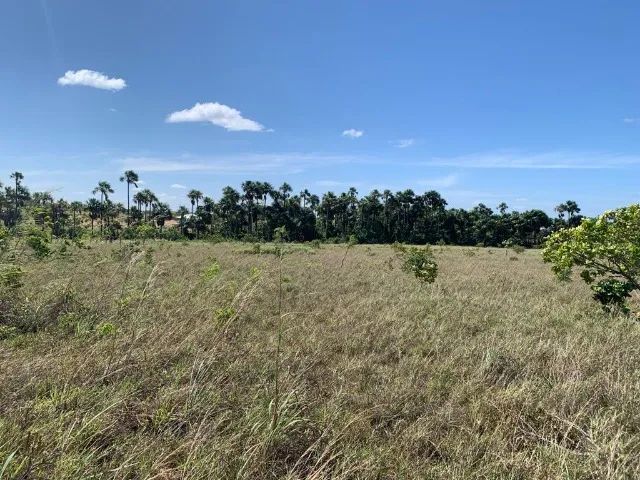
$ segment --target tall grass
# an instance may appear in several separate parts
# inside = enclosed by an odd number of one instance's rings
[[[461,247],[437,248],[438,277],[434,284],[423,284],[402,270],[401,262],[389,246],[352,246],[346,263],[344,246],[328,246],[318,249],[288,245],[286,255],[247,251],[237,244],[148,242],[137,251],[126,245],[102,245],[45,260],[23,262],[22,286],[4,292],[0,300],[0,322],[14,329],[0,341],[0,473],[4,478],[153,478],[157,479],[262,478],[315,479],[416,478],[637,478],[640,473],[640,416],[640,327],[628,317],[608,316],[592,301],[589,289],[580,282],[557,283],[535,250],[519,254],[517,263],[483,248],[470,257]]]

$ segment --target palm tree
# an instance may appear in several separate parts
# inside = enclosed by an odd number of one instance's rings
[[[127,225],[130,225],[131,221],[130,214],[130,185],[133,184],[137,189],[138,187],[139,177],[137,173],[131,170],[127,170],[120,178],[120,182],[126,182],[127,186]]]
[[[505,215],[509,207],[508,206],[505,202],[501,202],[497,207],[501,215]]]
[[[83,209],[83,203],[79,201],[72,201],[70,205],[71,207],[73,219],[74,235],[77,233],[75,231],[77,227],[76,218],[76,214],[82,211]]]
[[[99,217],[102,210],[102,205],[96,198],[92,198],[87,201],[86,206],[87,211],[89,217],[91,221],[91,229],[93,234],[94,228],[94,224],[95,220]]]
[[[109,183],[105,181],[100,181],[97,186],[92,192],[93,194],[100,193],[100,204],[101,232],[103,231],[104,217],[104,201],[108,200],[108,196],[110,193],[114,193],[114,191]]]
[[[568,218],[572,218],[575,214],[578,214],[581,210],[576,202],[572,200],[569,200],[565,202],[566,211],[570,217]]]
[[[192,206],[191,212],[193,215],[195,205],[196,209],[199,205],[199,201],[204,198],[203,197],[203,193],[201,191],[193,189],[187,195],[190,201]]]
[[[17,222],[18,214],[19,189],[22,180],[24,179],[24,175],[20,172],[16,171],[10,175],[10,178],[15,180],[15,218]]]

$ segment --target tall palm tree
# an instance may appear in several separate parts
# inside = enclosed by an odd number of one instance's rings
[[[102,210],[102,205],[96,198],[92,198],[87,201],[86,206],[87,211],[89,217],[91,221],[91,230],[93,234],[94,228],[94,224],[95,220],[99,217]]]
[[[76,233],[75,231],[77,227],[76,218],[76,214],[82,211],[83,207],[83,203],[79,201],[74,201],[70,204],[72,212],[73,220],[74,236]]]
[[[109,183],[105,181],[100,181],[97,186],[92,192],[94,195],[100,192],[100,206],[101,204],[100,213],[101,223],[100,228],[101,226],[101,232],[103,231],[104,219],[104,202],[107,200],[110,193],[114,193],[114,191]]]
[[[138,187],[139,177],[137,173],[131,170],[127,170],[120,178],[120,182],[126,182],[127,186],[127,225],[130,225],[131,221],[130,214],[130,186],[133,184],[137,189]]]
[[[10,176],[11,179],[14,179],[15,183],[15,194],[14,198],[15,200],[14,204],[15,210],[15,218],[17,222],[18,213],[19,193],[19,189],[21,182],[24,178],[24,176],[21,172],[15,171]]]
[[[196,209],[199,205],[199,201],[203,199],[204,196],[202,192],[198,190],[194,189],[187,194],[192,206],[191,212],[193,215],[194,211],[194,205]]]

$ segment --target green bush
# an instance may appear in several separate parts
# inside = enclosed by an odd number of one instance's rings
[[[41,259],[51,255],[50,239],[46,233],[36,229],[32,229],[27,235],[26,239],[26,243],[33,251],[36,257]]]
[[[543,253],[543,259],[552,265],[552,270],[560,279],[568,280],[574,267],[581,268],[580,276],[594,290],[594,297],[608,311],[615,309],[628,312],[625,301],[632,291],[640,288],[640,205],[635,205],[606,212],[595,219],[584,219],[578,227],[562,229],[554,233],[547,239]]]
[[[402,268],[405,272],[412,273],[423,283],[433,283],[437,276],[438,267],[430,248],[428,246],[423,248],[412,247],[406,250],[403,255],[404,259]]]

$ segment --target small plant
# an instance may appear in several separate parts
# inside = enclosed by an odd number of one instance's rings
[[[312,248],[319,249],[321,248],[321,242],[319,239],[315,239],[310,242],[312,247]]]
[[[280,226],[280,227],[275,228],[273,234],[273,241],[276,243],[282,243],[288,240],[288,233],[285,227],[284,226]]]
[[[515,244],[511,247],[513,251],[514,252],[517,254],[521,254],[524,253],[526,249],[522,246],[517,244]]]
[[[202,275],[204,279],[209,280],[210,280],[216,277],[220,272],[220,266],[216,260],[214,258],[214,260],[205,270]]]
[[[235,309],[231,307],[224,307],[217,309],[214,313],[215,319],[219,321],[226,321],[232,318],[236,313]]]
[[[402,268],[405,272],[412,273],[423,283],[433,283],[437,276],[438,267],[430,248],[428,246],[423,248],[411,247],[404,254],[404,260]]]
[[[403,244],[396,241],[391,246],[391,247],[396,253],[401,254],[406,252],[407,251],[407,247]]]
[[[117,328],[113,323],[107,322],[105,322],[101,324],[96,328],[97,333],[101,336],[107,336],[115,334],[117,330]]]
[[[28,234],[26,240],[26,244],[32,249],[34,253],[37,258],[42,259],[48,257],[51,253],[50,240],[46,233],[36,229],[32,229]]]
[[[255,254],[260,254],[261,252],[261,244],[259,243],[254,243],[252,246],[252,253]]]
[[[24,276],[24,272],[19,266],[15,265],[2,265],[0,268],[0,283],[5,287],[11,289],[16,289],[22,286],[22,277]]]
[[[18,329],[16,327],[7,325],[1,325],[0,323],[0,340],[3,340],[10,339],[18,335],[19,333]]]

